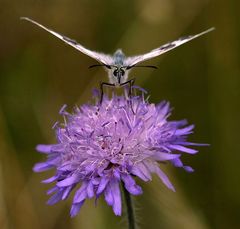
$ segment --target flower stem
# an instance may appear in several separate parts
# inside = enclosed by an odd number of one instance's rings
[[[128,229],[136,229],[135,218],[133,202],[130,194],[125,188],[123,182],[122,184],[122,188],[125,201],[126,205],[126,210],[128,222]]]

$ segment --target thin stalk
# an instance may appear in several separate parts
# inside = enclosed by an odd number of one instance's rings
[[[126,210],[128,222],[128,229],[136,229],[135,218],[134,210],[133,201],[130,194],[125,188],[123,182],[122,184],[122,188],[125,201],[126,205]]]

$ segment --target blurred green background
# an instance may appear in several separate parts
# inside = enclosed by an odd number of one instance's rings
[[[112,53],[119,47],[128,55],[141,54],[183,35],[196,34],[215,25],[216,30],[169,53],[147,62],[158,66],[159,70],[137,69],[132,71],[131,76],[136,78],[136,84],[147,89],[151,95],[150,101],[156,103],[164,99],[169,100],[174,108],[171,119],[187,119],[196,125],[195,134],[189,139],[196,142],[210,143],[211,147],[200,147],[200,153],[194,156],[184,156],[184,162],[193,166],[196,171],[191,175],[180,169],[165,166],[168,174],[177,189],[176,193],[171,192],[155,177],[152,182],[145,184],[138,181],[143,187],[144,194],[136,198],[138,219],[141,229],[148,228],[174,229],[240,228],[240,141],[239,137],[240,85],[240,23],[239,16],[240,2],[236,0],[128,0],[21,0],[0,0],[0,219],[0,229],[16,228],[21,229],[60,229],[64,228],[75,229],[98,229],[125,228],[125,219],[114,216],[110,207],[101,199],[96,208],[93,200],[89,200],[83,207],[79,215],[71,220],[69,216],[71,198],[67,201],[51,206],[46,205],[47,196],[45,192],[50,186],[39,183],[43,179],[49,177],[50,173],[34,174],[31,167],[38,161],[43,160],[44,156],[34,151],[37,143],[55,143],[54,132],[51,128],[55,121],[62,119],[57,113],[63,104],[67,104],[70,111],[74,105],[88,102],[93,87],[98,87],[99,81],[107,81],[106,74],[102,68],[89,70],[87,66],[97,63],[32,24],[19,20],[19,16],[27,16],[53,29],[78,41],[89,49]]]

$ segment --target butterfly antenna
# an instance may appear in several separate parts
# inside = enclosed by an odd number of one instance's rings
[[[95,64],[88,67],[90,69],[96,67],[101,67],[99,66],[105,67],[109,69],[112,68],[108,65],[102,64]]]
[[[136,67],[142,67],[149,68],[158,69],[158,67],[151,65],[136,65],[132,66],[128,66],[127,69],[130,69]]]

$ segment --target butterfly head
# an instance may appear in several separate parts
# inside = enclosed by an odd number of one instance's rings
[[[118,86],[122,84],[127,81],[128,76],[128,72],[126,68],[127,67],[125,67],[121,65],[112,65],[110,69],[109,70],[109,79],[110,83],[114,84],[114,85]]]

